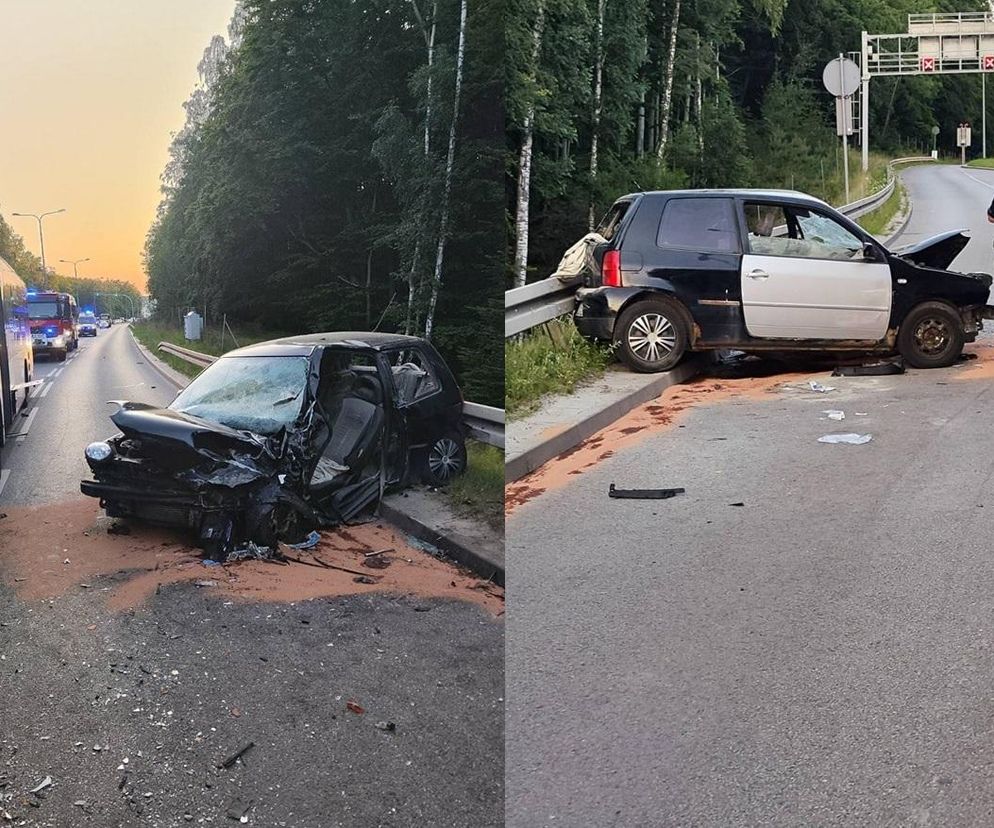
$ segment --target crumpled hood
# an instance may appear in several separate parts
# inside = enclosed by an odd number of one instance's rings
[[[150,437],[181,443],[193,449],[209,448],[215,450],[227,448],[256,451],[263,445],[264,439],[222,425],[175,411],[141,403],[116,401],[120,408],[111,417],[112,422],[127,436],[140,439]]]
[[[930,237],[916,244],[905,246],[891,252],[920,266],[947,270],[954,260],[970,241],[967,229],[949,231]]]

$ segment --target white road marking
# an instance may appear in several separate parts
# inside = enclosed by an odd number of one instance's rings
[[[8,468],[7,470],[0,470],[0,495],[2,495],[3,490],[6,483],[9,478],[11,472]]]
[[[38,411],[37,407],[34,407],[29,413],[25,419],[23,429],[18,434],[16,441],[18,443],[23,443],[30,430],[31,426]]]
[[[47,382],[42,391],[37,395],[36,399],[41,399],[45,397],[49,392],[53,386],[52,382]]]
[[[989,183],[969,173],[965,172],[964,173],[967,177],[988,188],[994,190],[994,184]]]
[[[62,371],[64,370],[64,366],[57,369],[50,375],[52,379],[53,379],[59,376]]]

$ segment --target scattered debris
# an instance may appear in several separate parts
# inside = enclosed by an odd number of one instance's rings
[[[730,504],[730,506],[737,507],[744,507],[744,502],[735,502]]]
[[[868,434],[862,435],[854,433],[844,433],[842,434],[829,434],[818,438],[818,442],[832,444],[845,444],[860,445],[865,444],[871,441],[872,435]]]
[[[36,787],[30,790],[30,793],[36,794],[49,787],[52,786],[53,782],[52,778],[50,776],[46,776]]]
[[[896,375],[905,373],[905,366],[901,357],[894,358],[896,359],[871,362],[860,365],[845,365],[837,366],[831,376],[873,376]]]
[[[216,587],[218,582],[214,580],[205,580],[201,579],[194,582],[195,586],[200,587]]]
[[[296,544],[286,544],[294,549],[303,550],[312,548],[320,542],[320,534],[316,531],[312,530],[305,540]]]
[[[614,483],[611,483],[609,489],[609,497],[623,499],[667,499],[686,492],[684,488],[648,489],[617,489]]]
[[[367,575],[360,575],[353,578],[354,583],[367,584],[376,584],[377,580],[374,578]]]
[[[840,421],[845,419],[845,413],[841,410],[837,410],[831,409],[829,410],[824,410],[822,413],[828,416],[829,419],[833,420]]]
[[[227,555],[226,562],[236,562],[246,560],[274,560],[280,557],[273,548],[266,546],[261,546],[256,544],[252,541],[248,541],[244,547],[235,549]]]
[[[390,721],[381,721],[376,723],[376,728],[386,732],[396,732],[396,726],[394,722]]]
[[[813,380],[809,381],[810,390],[820,393],[825,393],[830,392],[836,390],[835,388],[830,386],[826,386],[819,382]]]
[[[373,552],[366,553],[362,565],[369,568],[382,569],[389,567],[392,561],[388,558],[384,557],[384,553],[388,552],[393,550],[386,549]]]
[[[254,803],[254,799],[246,803],[239,799],[234,799],[229,805],[226,811],[226,815],[231,819],[240,821],[242,823],[247,823],[248,819],[247,815]]]
[[[346,704],[347,709],[352,712],[358,715],[362,715],[365,713],[365,709],[360,705],[356,702],[349,700]]]
[[[869,415],[865,412],[854,412],[855,414],[855,416],[867,416]]]
[[[227,769],[231,767],[238,761],[251,749],[255,746],[254,742],[250,741],[234,753],[221,761],[217,766],[218,768]]]

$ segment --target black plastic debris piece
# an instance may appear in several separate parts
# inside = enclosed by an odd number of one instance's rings
[[[227,769],[231,767],[251,749],[256,745],[251,740],[238,750],[221,761],[218,765],[219,768]]]
[[[899,357],[893,359],[869,362],[858,365],[839,365],[833,371],[832,376],[872,376],[895,375],[906,373],[903,360]]]
[[[737,507],[744,507],[744,502],[735,502],[730,504],[730,506]]]
[[[609,488],[609,497],[621,499],[667,499],[686,492],[684,488],[642,489],[617,489],[613,482]]]

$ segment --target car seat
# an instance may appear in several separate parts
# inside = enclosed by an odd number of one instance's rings
[[[330,440],[317,464],[311,483],[312,488],[325,486],[344,471],[361,471],[367,463],[371,451],[375,446],[385,421],[382,386],[375,376],[361,376],[356,381],[351,395],[343,399],[332,423]]]

